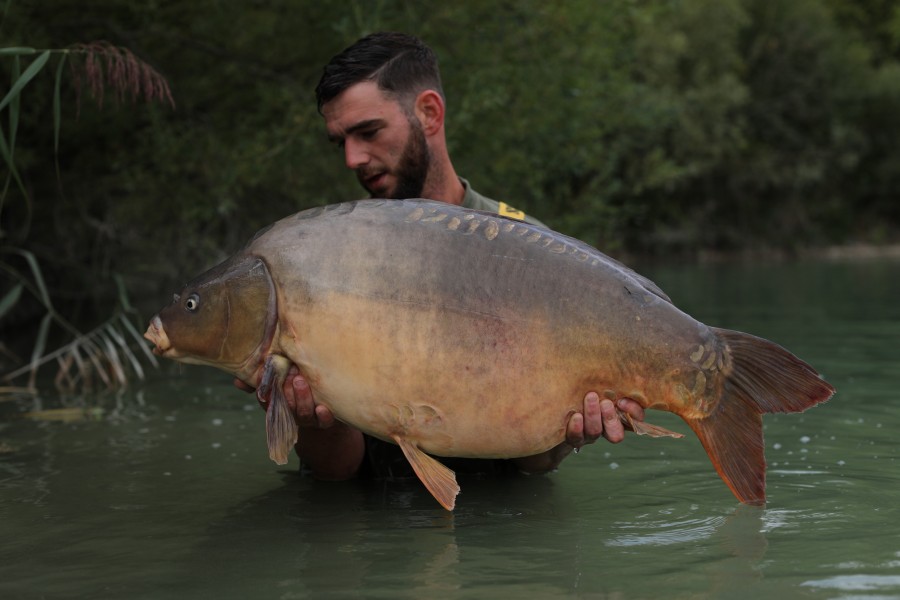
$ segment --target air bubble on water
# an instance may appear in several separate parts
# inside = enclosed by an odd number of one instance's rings
[[[189,454],[188,454],[184,456],[186,460],[191,460],[192,458],[193,457]]]
[[[220,418],[215,418],[211,421],[213,426],[220,426],[223,424],[223,420]]]
[[[166,416],[165,419],[168,422],[174,422],[176,421],[176,417],[173,415],[168,415],[170,416]]]
[[[846,464],[844,460],[840,460],[836,463],[840,466],[844,466]]]
[[[616,469],[620,467],[619,466],[617,463],[613,462],[614,463],[610,463],[609,467],[612,469]]]
[[[167,472],[169,471],[163,473],[164,476],[171,476],[171,472]]]
[[[146,434],[150,432],[150,429],[148,428],[143,428],[139,430],[138,433],[142,434]]]
[[[801,443],[809,443],[811,439],[809,436],[802,436],[800,439]]]
[[[783,446],[779,443],[775,443],[774,445],[773,443],[773,449],[778,450],[780,450],[782,447]]]
[[[211,446],[212,448],[217,449],[221,447],[221,443],[215,442],[211,444]]]
[[[256,406],[255,406],[251,404],[246,404],[243,406],[243,410],[248,412],[256,409]]]

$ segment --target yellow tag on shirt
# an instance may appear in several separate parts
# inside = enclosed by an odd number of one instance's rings
[[[517,209],[503,202],[499,202],[498,214],[500,215],[518,220],[524,220],[526,216],[524,212]]]

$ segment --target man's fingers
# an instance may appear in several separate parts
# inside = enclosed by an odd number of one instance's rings
[[[316,405],[315,409],[315,413],[319,428],[325,429],[334,425],[335,421],[334,415],[328,408],[323,405]]]
[[[575,413],[571,415],[567,424],[566,435],[566,442],[575,448],[580,448],[584,443],[584,419],[582,413]]]
[[[293,408],[294,413],[298,423],[302,427],[317,427],[318,425],[316,414],[316,409],[309,386],[305,379],[299,376],[295,376],[290,379],[289,393],[286,394],[289,406]]]
[[[621,442],[624,438],[624,427],[620,420],[615,406],[612,401],[605,399],[600,404],[600,411],[602,415],[603,427],[603,434],[606,439],[613,443]]]
[[[598,439],[603,433],[604,429],[603,412],[602,414],[600,399],[597,393],[590,392],[585,396],[583,409],[584,411],[584,443],[592,443]]]
[[[644,409],[639,403],[629,398],[622,398],[617,401],[617,405],[620,410],[629,414],[632,418],[640,421],[644,421]]]

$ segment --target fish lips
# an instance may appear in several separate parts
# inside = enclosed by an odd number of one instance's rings
[[[155,355],[162,356],[166,356],[172,349],[171,343],[166,333],[159,315],[155,315],[151,320],[147,330],[143,337],[154,344],[152,351]]]

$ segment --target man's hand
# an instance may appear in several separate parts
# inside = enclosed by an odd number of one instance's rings
[[[283,384],[283,394],[287,404],[294,416],[299,428],[324,429],[332,427],[336,422],[333,413],[326,407],[315,403],[308,382],[300,375],[296,365],[291,365]],[[239,379],[234,379],[234,386],[245,392],[254,392],[256,390]],[[267,410],[269,403],[257,397],[258,402],[263,410]]]
[[[612,443],[621,442],[624,438],[624,426],[617,413],[617,409],[627,413],[635,420],[642,421],[644,417],[643,407],[635,401],[627,398],[619,399],[615,404],[609,399],[600,400],[599,395],[593,391],[585,395],[582,413],[575,412],[569,419],[566,432],[566,440],[557,446],[541,454],[514,459],[516,466],[522,471],[528,473],[545,473],[556,469],[565,457],[575,450],[580,449],[583,445],[593,443],[602,436]]]
[[[299,373],[298,369],[292,365],[286,377],[283,390],[286,401],[291,409],[300,428],[315,429],[327,429],[333,427],[336,422],[334,415],[326,406],[315,403],[309,384]]]
[[[364,458],[365,448],[363,436],[361,432],[337,421],[331,411],[325,406],[316,404],[308,382],[300,374],[296,366],[292,365],[283,384],[284,398],[300,429],[297,443],[295,449],[303,464],[310,469],[315,478],[325,480],[345,480],[353,477],[358,471]],[[256,390],[236,378],[234,384],[240,390],[251,392]],[[267,403],[257,397],[262,409],[267,410]]]
[[[635,420],[644,421],[644,411],[640,404],[628,398],[621,398],[615,404],[610,400],[605,398],[601,401],[597,393],[589,392],[584,399],[583,413],[576,413],[571,416],[567,426],[566,443],[578,450],[584,445],[594,443],[601,435],[614,444],[623,441],[625,431],[624,426],[618,414],[617,409],[628,414]]]

